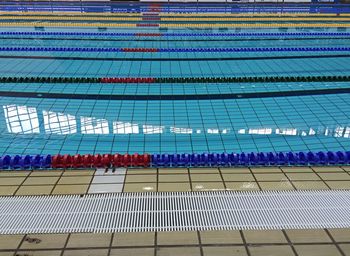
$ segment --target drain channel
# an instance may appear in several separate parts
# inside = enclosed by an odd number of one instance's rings
[[[127,232],[160,231],[209,230],[257,229],[346,228],[350,228],[350,191],[346,190],[336,191],[300,191],[238,192],[228,191],[204,192],[139,193],[91,194],[82,196],[77,195],[59,196],[34,196],[0,197],[0,234],[58,233],[85,232]]]

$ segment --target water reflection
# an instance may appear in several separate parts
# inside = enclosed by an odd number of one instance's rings
[[[350,126],[323,127],[302,129],[298,128],[264,128],[258,127],[234,129],[230,128],[219,129],[215,127],[203,129],[175,126],[165,126],[146,124],[141,124],[103,119],[81,116],[79,118],[72,115],[64,113],[42,110],[42,117],[35,107],[12,105],[4,105],[3,108],[8,133],[23,134],[39,134],[41,129],[40,123],[43,123],[43,131],[47,134],[67,135],[74,134],[96,134],[100,135],[117,134],[161,134],[165,133],[178,134],[187,134],[187,135],[204,133],[213,135],[226,134],[255,135],[270,135],[293,136],[325,136],[350,138]],[[112,125],[112,130],[110,130],[110,121]],[[76,120],[80,120],[79,124]]]

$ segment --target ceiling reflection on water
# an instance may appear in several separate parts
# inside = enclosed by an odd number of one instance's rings
[[[323,127],[316,129],[311,127],[306,129],[290,128],[243,128],[235,130],[231,128],[218,128],[214,127],[202,129],[195,129],[186,127],[164,126],[144,124],[116,121],[112,120],[112,129],[110,129],[110,120],[84,116],[76,117],[72,115],[64,113],[42,110],[43,129],[46,134],[66,135],[77,134],[92,134],[96,135],[121,134],[161,134],[165,133],[182,134],[198,134],[202,133],[211,134],[225,134],[236,133],[240,135],[271,135],[294,136],[312,136],[319,135],[337,137],[350,138],[350,126],[337,126],[333,128]],[[41,117],[36,108],[32,107],[16,105],[4,105],[3,108],[8,133],[23,134],[37,134],[41,133],[40,121]]]

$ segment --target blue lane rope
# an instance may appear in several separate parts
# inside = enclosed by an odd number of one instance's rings
[[[202,36],[209,37],[249,37],[253,36],[262,37],[269,37],[273,36],[277,37],[290,36],[350,36],[350,32],[297,32],[281,33],[277,33],[271,32],[273,33],[159,33],[159,37],[160,36],[179,37],[204,37]],[[14,35],[37,36],[140,36],[140,34],[143,36],[147,36],[147,34],[152,37],[152,34],[158,34],[158,33],[125,33],[103,32],[105,33],[97,32],[11,32],[13,31],[8,32],[0,32],[0,35]]]
[[[346,51],[350,51],[350,47],[266,47],[264,48],[260,47],[256,48],[251,47],[241,48],[111,48],[106,48],[84,47],[85,48],[77,47],[0,47],[0,51],[5,52],[58,52],[327,52]]]

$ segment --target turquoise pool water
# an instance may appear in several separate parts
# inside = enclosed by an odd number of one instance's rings
[[[123,153],[224,152],[245,152],[350,150],[350,93],[338,93],[321,95],[238,98],[210,99],[210,95],[270,92],[282,92],[339,88],[350,89],[349,82],[293,82],[287,83],[170,83],[134,84],[68,83],[53,84],[49,83],[0,83],[1,91],[12,92],[10,96],[2,95],[0,99],[0,154],[28,154]],[[240,53],[190,52],[134,53],[116,52],[4,52],[0,53],[0,76],[15,77],[178,77],[279,76],[323,76],[350,75],[350,52],[254,52]],[[0,47],[96,47],[149,48],[270,47],[348,47],[350,36],[298,36],[276,37],[269,36],[231,37],[136,37],[128,36],[57,36],[49,35],[29,36],[1,35]],[[170,33],[174,32],[193,33],[297,32],[350,32],[346,29],[327,28],[311,29],[237,29],[217,30],[183,29],[169,30],[133,29],[109,29],[103,32]],[[82,29],[44,28],[45,32],[55,31],[100,32],[96,28]],[[98,95],[118,95],[134,96],[135,100],[108,100]],[[189,95],[185,100],[169,100],[161,95]],[[97,95],[94,99],[70,99],[69,95],[90,95]],[[35,31],[34,28],[1,28],[1,31]],[[36,96],[28,98],[15,96],[25,92],[34,92]],[[47,94],[57,95],[64,94],[68,96],[60,99],[48,98]],[[159,99],[145,100],[146,95],[159,95]],[[196,99],[196,95],[208,95],[207,99]]]

